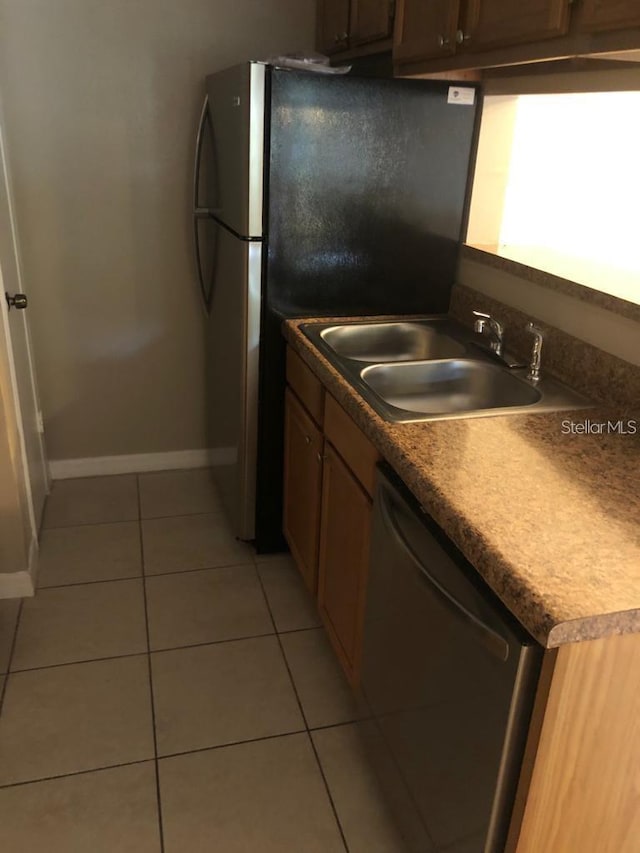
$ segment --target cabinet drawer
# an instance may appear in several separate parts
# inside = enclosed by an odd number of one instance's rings
[[[324,428],[326,439],[330,441],[355,475],[368,494],[372,496],[374,491],[375,469],[379,456],[375,448],[351,418],[328,393],[326,397]]]
[[[292,348],[287,347],[286,377],[288,383],[312,416],[319,425],[323,424],[324,402],[324,389],[320,382],[303,361]]]

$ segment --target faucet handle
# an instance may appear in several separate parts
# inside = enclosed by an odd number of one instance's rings
[[[545,333],[537,326],[533,322],[529,322],[525,329],[534,336],[534,340],[531,361],[526,379],[535,383],[540,379],[541,359],[542,349]]]
[[[482,334],[484,330],[486,321],[490,319],[490,315],[480,311],[473,310],[473,314],[476,318],[474,325],[474,331],[478,334]]]
[[[476,333],[482,333],[488,325],[492,329],[497,339],[498,345],[501,347],[503,335],[504,335],[504,326],[490,314],[477,310],[473,310],[473,315],[477,318],[474,325],[474,329]]]
[[[534,337],[534,347],[539,341],[541,347],[544,339],[545,334],[540,327],[534,323],[530,322],[527,325],[527,332],[531,332]]]

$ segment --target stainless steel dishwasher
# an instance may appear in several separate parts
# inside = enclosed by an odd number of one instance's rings
[[[361,687],[366,711],[361,728],[371,746],[380,778],[409,850],[450,853],[499,853],[504,847],[542,656],[542,648],[529,636],[388,468],[379,469],[374,508],[369,585],[367,593]]]

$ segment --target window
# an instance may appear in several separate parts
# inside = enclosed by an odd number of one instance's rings
[[[489,96],[485,102],[467,238],[467,243],[640,305],[640,91],[542,95]]]

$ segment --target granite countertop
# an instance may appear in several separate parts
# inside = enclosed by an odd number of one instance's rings
[[[620,413],[599,409],[532,415],[516,415],[410,424],[391,424],[380,418],[302,333],[298,326],[315,318],[285,321],[284,336],[331,393],[340,402],[429,513],[530,633],[546,648],[615,634],[640,632],[640,420],[637,435],[568,433],[562,421],[601,423],[620,418]]]

